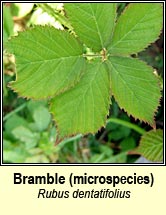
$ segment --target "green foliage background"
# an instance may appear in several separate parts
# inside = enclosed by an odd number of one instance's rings
[[[107,126],[94,135],[87,135],[83,137],[79,135],[66,139],[57,144],[57,132],[54,124],[51,119],[52,117],[48,110],[47,101],[34,101],[21,98],[7,87],[9,81],[15,80],[15,61],[13,56],[7,54],[4,46],[3,69],[4,67],[3,80],[3,112],[4,116],[3,120],[4,124],[3,129],[3,159],[5,163],[132,163],[136,161],[139,156],[140,151],[136,149],[139,144],[140,139],[144,132],[151,129],[148,125],[137,121],[130,117],[122,110],[118,106],[118,105],[112,97],[112,104],[110,110],[110,117],[107,122]],[[17,31],[22,31],[31,26],[48,24],[58,28],[63,29],[63,22],[61,18],[64,14],[62,4],[57,3],[51,4],[28,4],[28,7],[21,3],[17,4],[12,3],[4,7],[3,16],[4,20],[3,31],[4,29],[3,39],[4,43],[11,36],[17,34]],[[138,57],[154,67],[157,71],[159,75],[161,86],[163,75],[163,40],[162,33],[158,41],[144,51],[138,54]],[[158,129],[163,129],[163,106],[162,101],[156,117],[156,124]],[[118,3],[118,16],[124,10],[126,3]],[[50,11],[50,5],[52,9]]]

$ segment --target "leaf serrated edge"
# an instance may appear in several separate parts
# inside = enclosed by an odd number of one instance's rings
[[[82,133],[74,132],[69,135],[60,136],[60,132],[61,133],[58,126],[58,122],[55,117],[55,113],[54,115],[53,113],[50,109],[51,104],[50,103],[49,101],[49,111],[52,116],[52,119],[55,125],[57,132],[57,138],[55,144],[58,144],[63,140],[67,138],[73,137],[74,136],[78,134],[85,135],[83,136],[91,134],[94,135],[98,132],[102,130],[101,129],[106,127],[107,118],[109,115],[109,108],[108,110],[105,121],[106,122],[102,125],[101,125],[99,129],[95,131],[91,131],[89,130],[88,132]],[[111,104],[110,102],[109,106]]]
[[[31,99],[37,100],[38,100],[38,99],[31,97],[27,97],[26,95],[26,97],[21,95],[20,96],[25,98],[28,99],[33,98]],[[155,113],[156,113],[159,107],[159,104],[154,112],[154,116],[155,118]],[[96,133],[93,131],[94,132],[91,131],[87,133],[87,134],[92,133]],[[125,9],[123,12],[124,14],[124,12],[126,9],[126,8],[130,6],[129,4]],[[160,101],[162,96],[160,96],[158,104]],[[77,133],[73,133],[73,134],[70,135],[72,136],[76,134]],[[44,99],[46,99],[44,98],[39,98],[39,100]],[[34,25],[34,27],[29,30],[31,30],[36,27]],[[17,91],[13,89],[17,94],[18,92]],[[109,109],[108,112],[106,116],[108,116],[109,112]],[[100,130],[103,126],[104,126],[105,125],[101,126]],[[21,32],[19,33],[21,33],[25,32],[23,31]],[[153,42],[148,45],[148,46],[153,43]],[[46,98],[50,98],[51,97],[46,97]],[[42,26],[40,27],[44,27],[46,26]],[[149,122],[144,121],[147,123]],[[161,7],[162,7],[162,6],[160,3]],[[52,118],[55,119],[55,117]],[[52,27],[54,26],[49,26]],[[145,49],[147,48],[146,46]],[[126,112],[125,109],[124,111]],[[54,115],[53,112],[52,114]],[[65,136],[68,137],[70,136]],[[37,26],[39,26],[38,24]],[[15,37],[14,35],[13,37]],[[86,133],[84,134],[86,135]],[[50,112],[51,114],[51,111]]]
[[[58,126],[59,123],[58,122],[56,119],[56,118],[55,114],[51,111],[51,99],[48,103],[49,107],[49,111],[52,116],[52,119],[55,125],[57,132],[58,135],[57,136],[56,144],[58,144],[63,140],[66,138],[69,138],[74,136],[78,134],[78,132],[76,132],[76,131],[72,133],[69,135],[64,135],[62,138],[60,135],[61,133]],[[105,119],[103,125],[99,126],[101,127],[97,129],[99,130],[93,131],[89,131],[84,133],[80,133],[80,134],[85,135],[91,134],[95,135],[95,133],[100,131],[101,129],[106,127],[107,118],[109,117],[109,107],[110,107],[112,103],[111,102],[111,97],[112,95],[111,88],[110,86],[110,91],[108,99],[109,100],[108,104],[108,108],[107,112],[105,116]]]
[[[122,110],[130,117],[134,118],[135,121],[140,120],[138,121],[143,122],[149,125],[154,129],[156,129],[156,125],[155,120],[156,114],[158,110],[161,105],[161,101],[162,97],[161,93],[162,91],[160,86],[159,81],[154,74],[154,72],[152,72],[152,76],[153,74],[154,76],[155,77],[160,90],[160,96],[158,100],[158,104],[156,108],[153,112],[153,124],[151,124],[145,120],[140,118],[138,118],[129,113],[129,112],[122,107],[120,106],[118,98],[117,100],[116,97],[112,91],[112,94],[117,102],[118,102],[118,104],[121,110]],[[133,58],[143,63],[150,69],[154,71],[154,68],[151,66],[147,64],[148,63],[138,58]],[[125,57],[127,56],[122,56],[118,55],[120,56],[111,55],[114,57]],[[126,57],[132,59],[133,59],[132,57],[128,56]]]
[[[117,7],[118,7],[116,2],[113,2],[114,6],[115,4],[115,10],[114,8],[116,15],[115,13],[114,22],[114,26],[113,26],[110,38],[110,41],[107,41],[107,45],[106,43],[105,47],[101,47],[101,50],[106,47],[108,46],[111,41],[113,37],[114,31],[116,25],[117,15]],[[64,4],[64,9],[67,17],[71,24],[72,25],[71,19],[69,15],[67,9],[66,11],[65,6]],[[75,32],[75,28],[72,26],[74,28],[72,29],[76,38],[78,38],[78,40],[82,43],[83,43],[77,34],[77,32]],[[95,52],[94,50],[95,53],[99,53],[100,51]],[[92,50],[95,48],[90,47],[88,48],[92,48]],[[91,4],[91,2],[88,3]]]
[[[153,44],[159,39],[162,33],[163,29],[163,20],[162,18],[161,25],[161,30],[159,32],[158,36],[152,41],[147,44],[144,48],[137,52],[133,52],[129,54],[119,53],[114,54],[111,56],[127,56],[139,53],[144,51]],[[132,4],[135,4],[133,3],[129,3],[124,9],[120,15],[119,19],[124,13],[125,13],[128,8],[132,6]],[[163,13],[163,3],[158,3],[158,2],[156,3],[161,5],[160,6],[162,9],[162,15]],[[118,20],[117,18],[115,25],[116,27],[116,25],[118,21]]]
[[[162,96],[160,92],[159,102],[158,100],[158,105],[154,111],[153,114],[153,124],[151,124],[147,121],[143,119],[139,118],[136,117],[131,114],[122,107],[120,105],[118,101],[115,97],[115,95],[113,95],[116,101],[117,101],[120,108],[122,110],[129,116],[127,117],[131,117],[136,121],[141,121],[139,122],[144,123],[151,126],[155,131],[156,129],[156,125],[155,120],[156,114],[157,114],[159,109],[161,106],[161,102]]]
[[[83,133],[79,133],[83,135],[93,134],[93,135],[97,132],[101,130],[101,129],[106,127],[106,124],[107,118],[109,115],[109,108],[105,118],[105,123],[102,125],[101,125],[99,129],[95,131],[91,131]],[[52,118],[53,122],[54,121],[55,126],[57,130],[58,135],[59,137],[61,132],[59,130],[58,124],[59,124],[57,120],[56,119],[55,114],[50,110],[51,104],[51,102],[49,102],[49,111],[53,117]],[[63,139],[67,138],[72,137],[78,134],[78,132],[74,132],[69,135],[65,135],[62,137],[61,138]],[[110,102],[109,105],[111,104]]]
[[[138,150],[140,146],[141,141],[145,139],[143,138],[147,138],[145,136],[149,134],[149,132],[155,131],[156,132],[159,130],[160,132],[161,130],[163,134],[163,130],[159,128],[159,129],[155,129],[145,132],[145,134],[141,136],[141,139],[139,140],[139,144],[136,148],[129,152],[129,154],[136,154],[140,155],[145,156],[143,155],[142,154],[142,153],[138,151]],[[160,162],[160,160],[154,160],[152,161]],[[149,159],[147,157],[144,158]]]
[[[54,98],[54,97],[64,93],[65,92],[73,88],[80,82],[82,77],[84,74],[84,69],[82,69],[82,72],[80,74],[79,80],[78,80],[75,82],[69,85],[68,85],[62,89],[57,93],[55,93],[51,95],[51,94],[48,96],[44,96],[39,98],[31,96],[27,96],[23,94],[25,93],[20,92],[14,87],[11,85],[16,82],[17,82],[17,71],[16,74],[16,80],[14,81],[10,81],[7,86],[9,88],[14,91],[14,92],[18,94],[18,97],[24,97],[22,98],[37,100],[35,101],[41,100]],[[16,67],[17,69],[17,66]]]
[[[78,80],[70,85],[68,85],[62,89],[57,93],[51,94],[48,96],[44,96],[39,98],[35,98],[32,96],[23,95],[25,94],[20,92],[14,87],[10,85],[14,84],[13,83],[17,82],[17,58],[16,58],[14,53],[13,52],[8,46],[8,44],[10,41],[19,37],[26,32],[29,32],[35,30],[37,28],[41,28],[45,29],[46,27],[51,28],[57,31],[64,32],[66,32],[71,38],[75,38],[80,45],[82,44],[80,40],[73,35],[72,36],[69,32],[58,29],[49,24],[45,24],[47,25],[35,25],[33,26],[18,32],[18,35],[14,35],[5,42],[6,46],[6,50],[8,51],[9,49],[10,54],[14,56],[15,58],[16,77],[15,81],[12,81],[8,83],[7,87],[8,87],[16,93],[18,94],[18,97],[22,97],[26,99],[32,99],[37,101],[40,100],[49,99],[61,94],[70,89],[74,87],[81,79],[84,73],[84,72],[86,65],[85,60],[83,56],[83,45],[82,48],[82,55],[79,56],[80,58],[81,56],[84,61],[84,67],[81,71],[80,75],[79,80]]]

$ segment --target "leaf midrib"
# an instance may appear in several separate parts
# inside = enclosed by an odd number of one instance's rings
[[[96,27],[99,37],[101,44],[102,49],[104,46],[103,40],[99,30],[98,24],[96,20],[96,18],[93,10],[91,4],[89,4],[91,10],[93,15]]]
[[[85,101],[86,95],[88,91],[89,90],[93,91],[92,88],[93,83],[92,85],[93,82],[97,83],[96,82],[96,76],[99,71],[98,70],[97,68],[94,73],[93,77],[89,83],[87,88],[85,92],[84,90],[84,93],[81,94],[80,97],[79,103],[77,103],[77,107],[76,108],[80,106],[80,105],[82,101],[84,105],[84,109],[86,109],[85,106]],[[71,120],[71,122],[74,117],[74,112],[73,114],[70,118]],[[86,126],[85,123],[85,119],[84,121],[84,125],[83,126],[85,131]],[[94,102],[94,98],[92,98],[93,100],[93,105],[95,109]],[[70,103],[74,103],[75,102],[71,100]],[[95,120],[94,115],[93,116],[93,120]],[[100,64],[97,66],[100,67]],[[92,131],[94,129],[93,127]]]
[[[139,100],[137,96],[132,90],[129,86],[130,85],[126,84],[126,82],[121,75],[117,70],[116,67],[115,68],[111,62],[111,60],[108,61],[111,63],[112,69],[113,67],[118,77],[119,76],[120,77],[122,81],[129,90],[134,97],[135,95],[135,97],[137,100],[138,102]]]
[[[80,55],[77,55],[75,56],[68,56],[64,57],[56,58],[45,60],[31,61],[32,62],[22,63],[17,63],[17,65],[21,65],[24,64],[22,65],[33,64],[43,63],[41,64],[47,63],[51,61],[55,61],[62,60],[69,58],[79,58],[84,56]]]

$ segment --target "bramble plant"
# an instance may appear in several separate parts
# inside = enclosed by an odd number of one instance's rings
[[[49,99],[50,107],[50,111],[53,115],[58,129],[60,138],[74,135],[79,133],[84,134],[97,132],[101,127],[105,125],[111,101],[111,96],[114,96],[120,107],[135,118],[145,122],[155,128],[155,122],[154,117],[158,107],[161,95],[158,77],[154,73],[154,69],[136,57],[138,52],[142,51],[159,37],[162,27],[162,5],[159,3],[130,3],[117,20],[116,3],[64,3],[65,16],[61,17],[66,30],[58,30],[50,26],[36,26],[21,33],[5,44],[5,48],[11,53],[15,55],[17,68],[16,81],[10,83],[11,88],[23,97],[35,99]]]

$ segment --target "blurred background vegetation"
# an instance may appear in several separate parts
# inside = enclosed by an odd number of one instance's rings
[[[47,101],[34,101],[21,98],[14,92],[7,87],[10,81],[15,80],[16,76],[15,60],[13,56],[6,53],[4,44],[3,63],[3,162],[6,163],[133,163],[141,156],[132,152],[138,145],[141,136],[145,130],[147,131],[151,129],[148,125],[135,120],[120,109],[112,97],[112,104],[106,127],[102,129],[94,135],[90,134],[86,136],[79,135],[64,140],[60,143],[56,144],[57,133],[55,125],[52,121],[48,108]],[[16,35],[18,31],[22,31],[29,27],[36,25],[52,25],[56,28],[64,30],[65,26],[61,22],[60,16],[65,14],[62,3],[37,4],[31,3],[5,3],[3,9],[3,42],[7,41],[11,36]],[[145,61],[156,69],[162,85],[163,73],[163,33],[157,41],[144,51],[138,54],[139,58]],[[161,98],[161,105],[156,116],[156,127],[163,129],[163,101]],[[127,3],[118,3],[118,17],[124,9]]]

